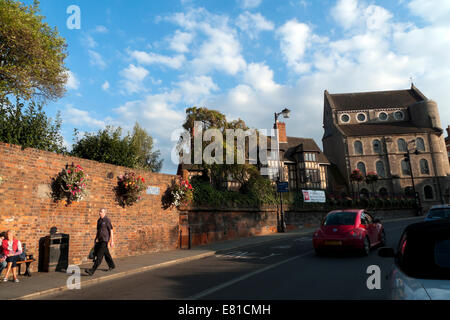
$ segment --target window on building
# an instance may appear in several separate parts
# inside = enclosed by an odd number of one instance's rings
[[[363,153],[363,145],[361,141],[355,141],[354,144],[354,148],[355,154],[362,155]]]
[[[389,118],[388,117],[387,113],[383,112],[380,112],[378,116],[380,120],[385,121]]]
[[[362,113],[359,113],[357,116],[357,120],[360,122],[362,122],[366,121],[366,115]]]
[[[401,152],[407,152],[407,145],[405,140],[401,138],[397,140],[398,146],[398,151]]]
[[[297,182],[296,165],[294,164],[288,164],[289,178],[289,186],[290,190],[297,190]]]
[[[381,143],[379,140],[374,140],[373,143],[373,149],[374,153],[380,153],[382,152]]]
[[[425,144],[423,139],[419,137],[419,138],[416,139],[416,149],[419,151],[425,151]]]
[[[411,174],[410,165],[409,167],[409,162],[408,162],[404,160],[401,161],[401,166],[402,174],[405,176],[410,176]]]
[[[362,176],[366,176],[366,167],[364,163],[363,162],[359,162],[357,165],[357,169],[364,175]]]
[[[404,113],[401,111],[396,111],[394,114],[395,119],[398,120],[403,120],[404,118]]]
[[[428,185],[424,187],[424,197],[426,200],[430,200],[434,199],[434,194],[432,186]]]
[[[425,159],[421,159],[420,162],[420,168],[421,174],[424,174],[429,175],[430,173],[429,167],[428,165],[428,161]]]
[[[378,161],[376,164],[376,169],[378,176],[383,177],[381,178],[386,178],[386,172],[384,164],[382,161]]]
[[[316,162],[316,154],[312,153],[304,153],[304,161],[312,162]]]
[[[350,116],[346,114],[345,114],[341,116],[341,121],[344,123],[348,123],[350,120]]]

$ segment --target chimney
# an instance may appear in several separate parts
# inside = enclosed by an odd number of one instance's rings
[[[278,130],[279,136],[279,142],[282,143],[287,143],[286,128],[286,124],[283,122],[281,122],[277,121],[277,127],[279,131]]]

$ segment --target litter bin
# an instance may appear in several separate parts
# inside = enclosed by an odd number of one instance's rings
[[[43,271],[47,272],[56,271],[64,271],[68,268],[69,238],[69,234],[52,234],[45,237],[44,249],[45,247],[44,256]]]

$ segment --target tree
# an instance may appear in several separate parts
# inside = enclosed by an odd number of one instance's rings
[[[63,96],[68,75],[67,70],[63,64],[66,57],[66,43],[64,38],[60,37],[56,28],[51,28],[47,23],[43,22],[44,17],[39,14],[39,1],[35,0],[33,4],[28,6],[19,1],[9,0],[0,0],[0,104],[7,102],[10,95],[27,100],[37,97],[54,100]]]
[[[153,147],[153,139],[136,121],[131,138],[131,144],[137,151],[136,160],[135,158],[137,168],[147,169],[154,172],[158,172],[162,169],[163,159],[159,160],[160,154],[160,150],[152,151]]]
[[[42,109],[42,105],[35,102],[30,102],[24,112],[24,103],[17,100],[15,107],[10,103],[0,105],[0,141],[12,144],[20,145],[24,148],[33,148],[60,153],[67,151],[63,143],[63,138],[60,132],[61,128],[61,123],[60,112],[57,113],[55,121],[47,117],[45,113]]]
[[[160,171],[162,164],[162,160],[159,160],[159,151],[152,152],[153,144],[153,138],[147,134],[145,130],[136,123],[132,134],[128,133],[126,136],[122,137],[122,129],[119,127],[115,128],[110,126],[100,130],[96,133],[85,133],[81,140],[78,136],[78,132],[75,128],[75,141],[71,153],[74,156],[125,167],[140,169],[145,169],[155,171]]]
[[[209,173],[210,180],[216,188],[221,189],[230,176],[235,181],[240,182],[242,186],[247,179],[254,173],[255,166],[248,164],[238,164],[237,158],[238,154],[237,137],[234,136],[233,145],[228,145],[226,139],[226,129],[241,129],[245,131],[249,129],[243,120],[239,119],[228,122],[226,116],[218,111],[205,108],[192,107],[186,110],[186,119],[182,127],[189,132],[191,136],[191,150],[194,150],[195,121],[202,122],[203,130],[215,129],[219,130],[222,136],[222,143],[221,147],[223,152],[222,164],[214,163],[207,163],[203,157],[201,166]],[[234,156],[233,164],[227,164],[226,159],[227,151],[233,152]],[[208,145],[214,141],[209,142],[202,139],[202,153]],[[194,152],[191,152],[190,158],[192,163],[194,163]],[[243,151],[248,153],[248,150]]]

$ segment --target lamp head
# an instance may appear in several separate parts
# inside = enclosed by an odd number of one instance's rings
[[[292,112],[288,109],[286,107],[283,111],[282,109],[282,113],[284,118],[289,118],[290,116],[290,112]]]

